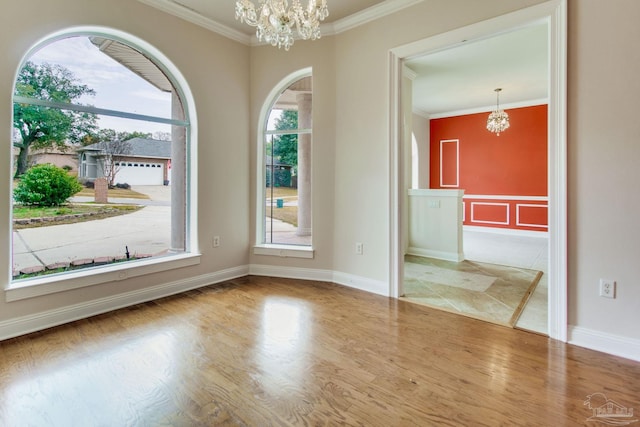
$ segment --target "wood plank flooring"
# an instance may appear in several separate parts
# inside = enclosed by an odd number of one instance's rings
[[[246,277],[87,319],[0,343],[0,426],[309,426],[332,425],[377,426],[485,426],[510,425],[560,426],[585,425],[594,412],[583,404],[588,395],[600,392],[621,405],[640,411],[640,363],[556,342],[545,337],[326,283],[254,277]]]

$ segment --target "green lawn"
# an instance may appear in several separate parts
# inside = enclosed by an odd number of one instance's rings
[[[274,218],[293,225],[297,227],[297,217],[298,211],[297,206],[285,206],[281,208],[274,206],[272,211],[268,206],[266,213],[266,216],[271,216]],[[266,199],[283,199],[285,202],[297,200],[297,189],[286,187],[267,187],[265,190]]]
[[[141,207],[128,205],[104,205],[82,204],[68,204],[63,206],[53,207],[34,207],[19,205],[14,205],[13,210],[13,219],[19,219],[42,218],[58,218],[63,216],[80,214],[82,217],[67,218],[63,220],[50,221],[46,221],[28,224],[14,224],[14,229],[28,228],[55,225],[74,223],[105,218],[131,213],[137,211]]]

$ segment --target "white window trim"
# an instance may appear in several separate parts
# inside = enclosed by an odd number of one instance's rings
[[[144,260],[125,261],[106,266],[93,267],[60,274],[39,276],[29,279],[25,279],[11,282],[9,287],[5,289],[5,300],[9,302],[66,291],[111,282],[115,282],[135,277],[199,264],[201,255],[192,253],[180,254],[149,258]]]
[[[256,242],[253,249],[254,255],[261,255],[298,258],[314,258],[313,242],[311,246],[263,243],[263,237],[265,233],[265,219],[266,209],[264,201],[266,196],[264,181],[266,174],[264,148],[265,136],[270,135],[299,133],[312,133],[312,129],[306,129],[278,131],[274,130],[268,132],[267,127],[268,116],[277,98],[294,82],[302,78],[312,76],[312,67],[307,67],[290,74],[282,80],[271,90],[262,106],[258,119],[257,152],[256,205]]]
[[[96,26],[78,26],[59,31],[42,38],[31,47],[25,54],[19,68],[39,49],[61,39],[78,36],[94,35],[112,39],[123,43],[147,55],[165,74],[171,78],[182,104],[187,121],[176,121],[169,119],[170,124],[182,125],[186,127],[187,137],[187,159],[194,159],[188,162],[185,181],[188,201],[186,216],[186,247],[185,252],[158,257],[78,270],[62,274],[47,275],[15,281],[9,276],[5,290],[5,300],[9,302],[111,282],[124,280],[130,278],[199,264],[201,256],[198,249],[197,198],[197,118],[194,98],[186,79],[175,65],[160,51],[152,45],[133,35],[112,28]],[[12,271],[13,248],[9,248],[11,256],[7,260],[9,265],[8,272]],[[148,116],[140,116],[141,119],[159,122],[167,119],[155,118]],[[112,110],[101,110],[101,114],[119,113]],[[129,113],[121,113],[129,116]]]
[[[259,244],[253,247],[253,251],[255,255],[260,255],[273,256],[287,258],[298,258],[313,259],[314,255],[314,249],[310,246],[301,246],[281,244]]]

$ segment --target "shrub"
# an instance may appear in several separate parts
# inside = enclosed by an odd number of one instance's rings
[[[127,183],[117,183],[115,186],[116,188],[129,190],[132,187]]]
[[[27,205],[46,206],[57,206],[64,203],[67,199],[82,189],[82,187],[76,178],[68,175],[63,169],[50,164],[41,164],[31,168],[21,177],[20,181],[14,190],[14,198],[16,202]]]

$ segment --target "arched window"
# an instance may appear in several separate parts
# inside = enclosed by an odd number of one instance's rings
[[[256,253],[270,254],[270,249],[276,248],[278,255],[282,255],[283,247],[292,251],[287,255],[309,257],[312,252],[312,228],[311,205],[312,197],[311,172],[312,162],[311,155],[312,133],[312,76],[311,69],[304,69],[290,75],[274,88],[263,107],[260,122],[260,134],[258,144],[258,213]]]
[[[55,214],[49,214],[48,227],[32,228],[14,219],[13,280],[8,290],[20,297],[24,288],[44,284],[63,283],[50,292],[67,289],[63,284],[79,277],[96,276],[85,283],[92,284],[198,263],[196,232],[194,190],[188,183],[195,174],[194,103],[187,84],[175,66],[151,45],[130,35],[112,29],[87,27],[54,34],[39,43],[26,55],[15,83],[13,120],[15,185],[32,165],[31,155],[39,150],[49,150],[57,155],[76,159],[77,168],[70,170],[86,188],[65,207],[71,211],[83,205],[89,211],[88,202],[99,196],[92,189],[100,179],[109,186],[108,201],[113,204],[139,205],[136,212],[88,222],[82,217],[67,224],[64,233],[55,232],[53,227],[60,227]],[[160,164],[158,169],[135,168],[124,171],[125,160],[141,165]],[[131,197],[140,197],[141,203],[131,202]],[[29,244],[31,239],[37,239],[38,245]],[[148,203],[148,197],[160,199]],[[34,206],[23,205],[26,211]]]

